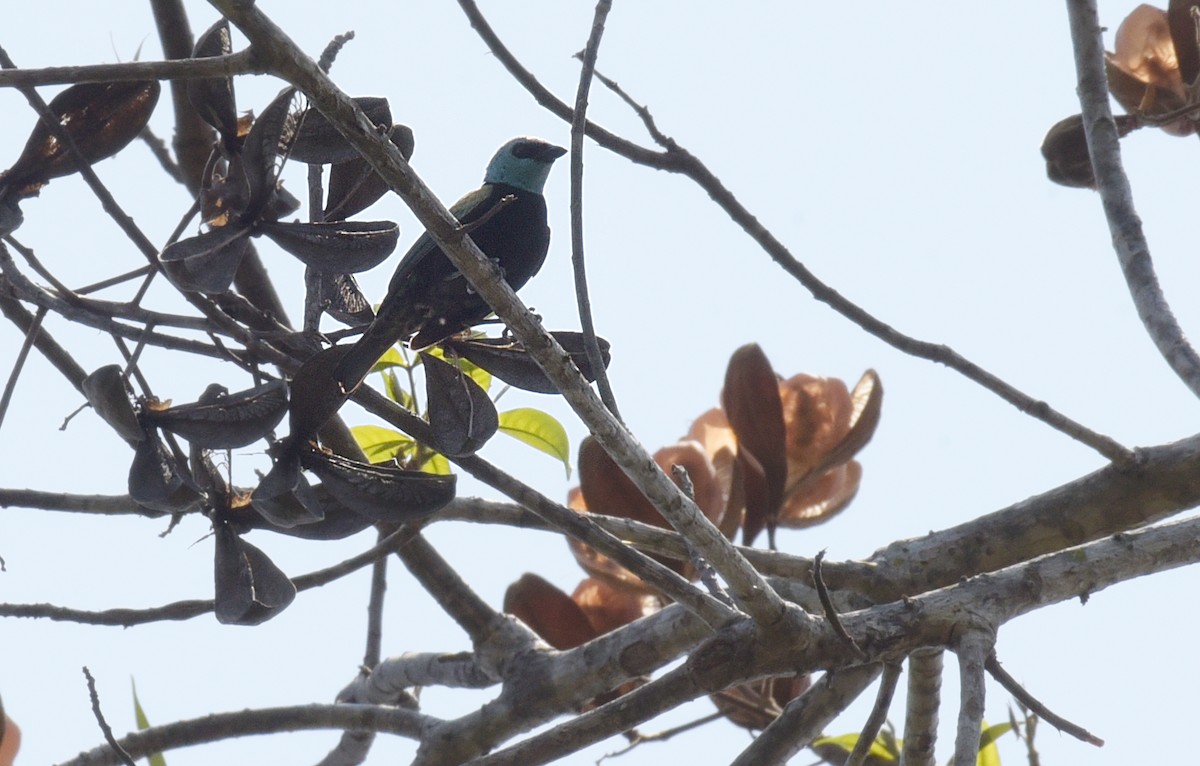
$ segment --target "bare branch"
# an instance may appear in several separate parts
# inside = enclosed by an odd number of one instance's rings
[[[1046,403],[1024,393],[944,345],[923,341],[904,334],[869,313],[820,280],[760,223],[700,160],[667,137],[657,134],[656,138],[669,147],[665,152],[654,152],[620,138],[589,122],[587,134],[602,146],[631,161],[661,170],[680,173],[693,180],[779,265],[806,288],[814,297],[877,338],[908,354],[945,365],[994,393],[1020,410],[1090,447],[1114,462],[1126,463],[1137,462],[1134,453],[1108,436],[1097,433],[1057,412]],[[567,122],[572,120],[572,110],[541,85],[502,44],[480,13],[473,0],[459,0],[460,5],[481,37],[513,76],[547,109]],[[648,110],[638,112],[648,117]]]
[[[881,671],[880,664],[868,664],[828,673],[805,693],[788,704],[779,718],[769,726],[738,757],[730,766],[784,766],[789,759],[821,735],[826,727],[868,688]]]
[[[960,705],[953,766],[976,766],[979,748],[986,690],[984,665],[987,657],[992,651],[995,643],[995,633],[989,628],[967,628],[957,641],[956,652],[959,658],[960,676]]]
[[[602,400],[615,417],[620,418],[614,393],[611,387],[596,336],[588,290],[584,254],[583,219],[583,152],[588,96],[606,18],[611,8],[611,0],[599,0],[596,7],[592,30],[581,58],[582,66],[571,125],[570,170],[571,196],[571,247],[577,300],[587,356],[596,376],[595,381]]]
[[[848,756],[843,766],[863,766],[871,750],[872,745],[886,721],[888,712],[900,675],[900,665],[893,663],[884,663],[880,685],[871,713],[859,735],[856,744]]]
[[[1122,166],[1119,139],[1109,104],[1108,80],[1105,70],[1103,45],[1095,0],[1067,0],[1078,79],[1078,89],[1086,139],[1102,204],[1112,237],[1113,245],[1135,306],[1145,328],[1168,365],[1196,396],[1200,396],[1200,357],[1185,336],[1174,315],[1159,284],[1139,217],[1136,212],[1129,182]]]
[[[1027,709],[1059,730],[1089,744],[1099,747],[1104,746],[1104,741],[1080,726],[1056,714],[1032,695],[1004,670],[994,651],[988,656],[985,667],[994,678]]]
[[[414,711],[385,706],[354,704],[312,704],[298,706],[245,710],[207,715],[203,717],[155,727],[127,735],[118,742],[133,758],[142,758],[157,752],[250,735],[325,729],[368,730],[416,738],[431,719]],[[60,766],[119,766],[120,762],[106,744],[66,762]]]
[[[908,660],[908,682],[902,759],[907,766],[936,766],[935,750],[940,702],[941,678],[943,667],[943,649],[919,649],[910,654]]]

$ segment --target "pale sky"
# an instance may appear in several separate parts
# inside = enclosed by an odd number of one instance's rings
[[[1165,443],[1196,433],[1200,406],[1160,359],[1135,316],[1095,194],[1049,184],[1038,149],[1048,126],[1079,109],[1064,3],[1020,2],[985,5],[942,2],[877,5],[852,15],[835,3],[614,3],[597,66],[653,112],[660,128],[696,155],[820,278],[902,332],[945,344],[1086,425],[1134,447]],[[941,366],[906,357],[811,299],[686,179],[630,165],[589,143],[585,157],[586,251],[598,332],[612,342],[612,379],[625,420],[651,450],[674,440],[718,398],[728,354],[747,341],[760,343],[778,371],[857,379],[866,368],[877,369],[886,392],[880,428],[865,452],[861,493],[845,512],[825,526],[780,535],[781,549],[806,556],[827,548],[829,560],[864,557],[885,544],[957,524],[1058,486],[1104,464],[1100,457]],[[132,729],[131,677],[154,724],[242,708],[329,701],[353,677],[364,648],[366,570],[297,599],[281,616],[257,628],[222,627],[212,618],[123,629],[10,619],[1,623],[0,696],[24,731],[23,764],[56,763],[101,743],[79,667],[86,664],[97,679],[109,720],[120,733]],[[1195,570],[1177,570],[1039,611],[1001,629],[997,651],[1007,670],[1056,711],[1108,741],[1099,751],[1042,726],[1036,742],[1046,765],[1175,762],[1188,725],[1200,671],[1174,637],[1194,635]],[[413,167],[447,204],[477,185],[494,150],[514,135],[533,134],[566,145],[569,126],[545,112],[502,70],[453,2],[263,2],[259,5],[314,57],[335,34],[355,30],[332,75],[352,95],[384,95],[417,136]],[[212,543],[205,520],[190,516],[166,539],[162,520],[96,518],[9,508],[0,510],[0,602],[47,602],[80,608],[143,607],[212,595]],[[0,486],[85,493],[123,494],[131,452],[89,411],[58,427],[82,399],[35,353],[0,431]],[[147,2],[20,4],[9,9],[0,43],[22,68],[161,57]],[[1200,303],[1184,299],[1200,277],[1193,255],[1195,204],[1177,178],[1195,153],[1195,143],[1146,130],[1123,141],[1127,166],[1162,283],[1184,330],[1200,327]],[[57,180],[24,206],[26,223],[15,235],[54,271],[81,285],[144,263],[76,177]],[[506,585],[532,570],[570,591],[582,575],[560,538],[543,533],[441,523],[427,536],[482,596],[498,608]],[[573,100],[592,3],[483,3],[483,10],[519,58],[565,101]],[[154,242],[163,242],[190,202],[159,172],[144,145],[136,144],[96,170]],[[568,175],[564,159],[546,186],[553,236],[547,266],[521,294],[553,330],[577,328],[569,260]],[[384,628],[384,654],[469,648],[464,637],[394,562]],[[166,754],[170,764],[315,762],[338,738],[332,732],[237,740]],[[659,745],[643,745],[616,763],[729,762],[750,740],[746,732],[720,722]],[[250,539],[293,576],[335,563],[372,545],[370,532],[341,542],[303,542],[256,532]],[[552,460],[499,436],[482,454],[555,499],[573,485]],[[148,350],[143,364],[159,395],[187,402],[231,370],[179,363],[169,354]],[[15,159],[35,118],[17,93],[0,90],[0,167]],[[48,324],[87,369],[120,361],[111,340],[96,331]],[[618,99],[597,89],[589,116],[632,140],[649,143],[637,120]],[[258,241],[294,320],[301,315],[300,269],[288,256]],[[452,715],[484,702],[489,695],[428,688],[421,701],[431,715]],[[585,430],[558,399],[513,391],[501,404],[540,407],[560,417],[576,447]],[[957,668],[948,656],[940,760],[949,760],[957,705]],[[236,84],[240,108],[260,110],[282,84],[267,78],[242,78]],[[403,249],[420,233],[410,213],[392,196],[362,217],[399,220]],[[406,762],[413,743],[381,736],[367,763]],[[640,728],[651,733],[710,713],[703,700]],[[360,278],[369,298],[379,300],[398,256]],[[0,323],[0,367],[6,377],[22,336]],[[860,729],[870,695],[829,728],[835,735]],[[265,460],[257,446],[235,454],[234,470],[247,477]],[[987,719],[1007,720],[1008,695],[990,685]],[[1102,23],[1114,30],[1133,2],[1101,2]],[[217,19],[206,3],[187,1],[196,33]],[[587,765],[624,743],[613,738],[568,761]],[[165,96],[150,125],[169,140],[172,110]],[[1025,762],[1019,742],[1000,741],[1005,764]],[[148,300],[169,310],[177,305],[161,283]],[[366,412],[347,407],[350,423],[372,422]],[[497,493],[464,480],[463,495]],[[890,717],[902,724],[900,694]]]

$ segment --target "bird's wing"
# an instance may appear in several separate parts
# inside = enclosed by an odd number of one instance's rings
[[[389,288],[389,295],[399,290],[410,277],[411,273],[438,251],[438,247],[428,232],[424,232],[412,246],[401,261],[393,275]],[[461,223],[469,223],[484,214],[489,208],[495,190],[492,185],[487,184],[466,194],[448,209]],[[429,273],[428,276],[438,280],[454,276],[457,272],[444,256],[437,261],[445,261],[445,266],[436,262],[421,266],[422,271],[445,271],[439,274]]]

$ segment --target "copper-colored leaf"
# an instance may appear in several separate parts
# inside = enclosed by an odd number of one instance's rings
[[[586,616],[596,635],[602,635],[617,629],[661,608],[661,602],[657,596],[634,592],[627,589],[615,587],[607,581],[589,577],[581,581],[571,596],[572,601],[577,604]]]
[[[711,696],[712,700],[719,710],[734,724],[753,731],[763,730],[777,719],[786,704],[807,690],[812,683],[807,673],[791,676],[776,676],[730,688]]]
[[[356,273],[370,269],[382,262],[394,251],[398,241],[399,225],[390,221],[287,222],[283,223],[264,221],[256,228],[281,247],[309,267],[327,274]]]
[[[376,521],[403,523],[428,516],[448,504],[455,496],[456,477],[402,469],[384,464],[366,464],[310,447],[301,451],[302,465],[322,479],[322,486],[337,500],[361,515]]]
[[[49,109],[75,143],[87,163],[92,164],[116,154],[137,136],[146,125],[158,99],[161,87],[157,81],[135,81],[104,83],[82,83],[70,86],[49,102]],[[79,166],[65,144],[40,120],[34,128],[20,157],[0,179],[20,197],[20,188],[30,185],[38,186],[51,179],[76,172]]]
[[[124,439],[131,442],[141,442],[144,437],[144,432],[136,416],[131,399],[132,393],[119,365],[114,364],[101,367],[89,374],[82,383],[82,390],[89,403],[100,417]]]
[[[588,512],[630,519],[668,529],[667,523],[649,501],[593,437],[587,436],[580,444],[577,460],[580,487]]]
[[[1046,163],[1047,177],[1052,181],[1064,186],[1082,188],[1095,188],[1096,184],[1090,156],[1087,146],[1081,115],[1073,115],[1060,121],[1050,128],[1042,144],[1041,151]],[[1115,120],[1119,136],[1124,137],[1141,125],[1139,120],[1133,115],[1116,115]],[[1113,71],[1117,71],[1126,82],[1133,79],[1110,67],[1110,88],[1114,87]],[[1141,93],[1145,86],[1133,81]]]
[[[527,573],[506,589],[503,607],[504,611],[517,617],[554,648],[561,650],[573,648],[587,642],[598,635],[581,608],[565,593],[538,575]]]
[[[578,500],[570,504],[573,508],[620,518],[626,518],[664,528],[670,528],[668,523],[593,437],[588,436],[581,442],[577,461],[580,483]],[[674,464],[683,466],[691,479],[697,504],[709,519],[718,524],[725,509],[724,495],[711,462],[697,441],[684,440],[655,452],[654,460],[674,482],[679,483],[671,468]],[[594,575],[618,586],[630,586],[639,590],[645,587],[638,578],[586,546],[572,544],[572,549],[582,567]],[[657,560],[681,573],[689,573],[689,566],[682,562],[655,556]]]
[[[259,549],[241,539],[229,525],[219,522],[214,529],[216,542],[214,567],[215,615],[218,621],[224,624],[249,625],[259,624],[278,614],[295,599],[296,589],[288,577]]]
[[[867,370],[860,379],[850,394],[851,408],[847,430],[836,446],[827,451],[814,470],[819,472],[846,462],[856,455],[871,439],[880,420],[883,396],[883,389],[877,373],[873,370]]]
[[[723,494],[724,509],[721,513],[718,527],[727,538],[732,540],[742,523],[745,501],[742,471],[739,466],[737,439],[722,408],[711,408],[694,421],[688,432],[688,437],[700,444],[712,462],[718,484]]]
[[[287,411],[287,385],[282,381],[276,380],[242,391],[231,394],[222,386],[210,386],[198,402],[180,405],[157,411],[145,410],[142,415],[147,421],[181,436],[196,446],[208,449],[234,449],[244,447],[266,436],[283,418]]]
[[[21,730],[11,717],[7,716],[0,705],[0,766],[13,766],[15,759],[20,747],[21,739]]]
[[[734,351],[727,368],[722,400],[727,417],[739,440],[739,450],[750,452],[761,468],[765,493],[762,498],[747,493],[747,514],[751,512],[750,502],[762,502],[762,507],[753,509],[754,514],[763,516],[767,527],[771,528],[783,496],[788,469],[785,447],[785,427],[778,378],[762,350],[757,344],[748,344]]]
[[[1174,112],[1188,103],[1191,97],[1184,85],[1167,11],[1143,4],[1135,8],[1119,26],[1115,40],[1115,51],[1107,55],[1106,62],[1110,90],[1118,102],[1128,111],[1154,117]],[[1192,118],[1186,116],[1158,126],[1172,135],[1189,135],[1195,131],[1196,125]],[[1192,27],[1190,20],[1182,18],[1186,11],[1179,8],[1173,25],[1183,33],[1183,26]],[[1195,49],[1195,28],[1189,35],[1191,49]]]
[[[768,518],[767,509],[771,506],[769,498],[769,483],[761,465],[749,450],[738,450],[736,472],[740,478],[741,491],[744,507],[743,524],[742,528],[744,545],[752,545],[757,536],[768,526]]]
[[[186,81],[186,92],[189,101],[199,116],[219,133],[228,151],[232,151],[239,145],[239,129],[232,77],[219,78],[195,78]],[[223,18],[199,36],[192,54],[193,58],[214,57],[233,53],[228,20]]]
[[[448,456],[463,456],[473,454],[495,434],[499,426],[498,414],[486,391],[457,367],[427,353],[420,354],[425,373],[429,420],[435,449]]]
[[[1182,94],[1183,86],[1167,12],[1145,3],[1136,7],[1120,24],[1115,37],[1114,52],[1109,55],[1109,60],[1121,69],[1144,83]],[[1195,36],[1193,28],[1191,36],[1194,42]]]
[[[778,521],[780,526],[791,528],[802,528],[822,523],[843,510],[857,493],[862,475],[861,465],[856,461],[852,460],[839,466],[817,474],[812,474],[796,484],[785,500]]]

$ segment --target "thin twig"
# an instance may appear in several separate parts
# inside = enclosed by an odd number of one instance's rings
[[[86,680],[94,716],[107,742],[121,762],[128,766],[137,766],[128,752],[119,744],[104,716],[100,706],[100,702],[94,679],[88,668],[84,665],[82,670]]]
[[[1046,403],[1029,396],[944,345],[919,340],[898,331],[869,313],[827,285],[795,258],[791,253],[721,182],[700,160],[653,127],[648,110],[640,106],[639,112],[660,143],[668,147],[666,151],[654,151],[614,135],[591,122],[587,122],[587,135],[605,148],[637,164],[682,174],[694,181],[779,265],[819,300],[864,330],[904,353],[945,365],[997,395],[1020,410],[1099,452],[1113,462],[1129,465],[1138,462],[1136,453],[1109,437],[1091,430],[1053,409]],[[555,96],[521,65],[499,39],[481,14],[474,0],[458,0],[470,22],[495,56],[544,108],[567,122],[572,120],[572,109]]]
[[[854,639],[847,632],[842,624],[822,574],[821,569],[826,550],[822,549],[814,557],[812,567],[812,578],[826,618],[834,632],[860,655],[866,657],[865,653]]]
[[[197,78],[229,77],[242,74],[265,74],[254,50],[250,49],[226,55],[194,59],[163,61],[20,69],[8,66],[7,71],[0,71],[0,87],[24,88],[38,86],[85,83],[124,82],[148,80],[183,80]]]
[[[724,718],[725,713],[718,711],[686,723],[651,734],[644,734],[634,731],[628,746],[616,751],[607,753],[597,760],[596,765],[610,758],[617,758],[631,751],[638,746],[649,743],[665,742],[678,735],[695,729],[717,720]]]
[[[826,727],[867,689],[881,671],[879,662],[826,673],[807,691],[789,703],[778,718],[767,727],[738,757],[730,766],[783,766],[797,753],[822,734]]]
[[[611,0],[598,0],[591,32],[581,57],[582,65],[571,128],[570,184],[571,196],[570,208],[572,260],[578,309],[587,355],[601,399],[615,417],[620,418],[614,393],[609,381],[596,335],[587,282],[584,252],[583,219],[583,154],[588,98],[606,18],[611,8]]]
[[[140,132],[139,137],[147,147],[158,162],[160,166],[169,177],[181,184],[185,181],[181,168],[174,160],[165,142],[160,138],[147,126]]]
[[[709,561],[697,552],[686,538],[680,535],[687,545],[690,561],[696,572],[698,579],[707,589],[710,594],[732,607],[736,605],[718,579],[716,570]],[[681,465],[672,465],[672,474],[683,491],[691,500],[695,501],[694,485],[685,467]]]
[[[98,292],[113,286],[135,279],[144,277],[155,272],[154,266],[146,265],[136,269],[85,286],[77,289],[74,292],[79,295],[86,295],[94,292]]]
[[[0,603],[0,617],[16,617],[37,618],[96,625],[126,627],[157,622],[187,620],[213,611],[213,600],[186,600],[146,609],[117,608],[95,611],[77,609],[46,604],[18,604]],[[390,555],[404,540],[398,531],[366,551],[332,566],[296,577],[292,581],[298,592],[323,586],[373,563],[380,558]]]
[[[477,595],[416,529],[406,529],[404,533],[407,539],[397,552],[406,567],[452,619],[462,628],[476,645],[482,644],[490,638],[502,620],[501,615]]]
[[[1005,671],[998,660],[994,651],[987,658],[985,667],[995,680],[1021,703],[1040,718],[1061,731],[1089,744],[1099,747],[1104,746],[1104,740],[1094,735],[1082,727],[1056,714],[1019,684],[1014,678]]]
[[[1119,140],[1110,107],[1104,48],[1095,0],[1068,0],[1067,4],[1078,79],[1078,91],[1088,149],[1091,157],[1098,190],[1117,257],[1139,317],[1151,339],[1172,370],[1196,396],[1200,396],[1200,358],[1180,327],[1159,284],[1140,219],[1135,209],[1131,188],[1122,164]]]
[[[42,323],[47,312],[45,308],[39,308],[34,317],[33,324],[26,332],[23,342],[3,391],[0,395],[0,429],[2,426],[18,380],[30,350],[34,345],[40,332]]]
[[[843,765],[844,766],[863,766],[879,733],[886,721],[888,713],[900,675],[900,665],[893,663],[884,663],[880,685],[872,710],[854,746]]]
[[[242,736],[301,731],[313,729],[374,730],[418,739],[423,729],[435,720],[415,711],[395,707],[358,704],[308,704],[297,706],[240,710],[232,712],[209,714],[199,718],[166,724],[126,735],[119,743],[131,756],[139,758],[176,748],[220,741]],[[113,766],[120,763],[106,746],[82,754],[60,766]]]

